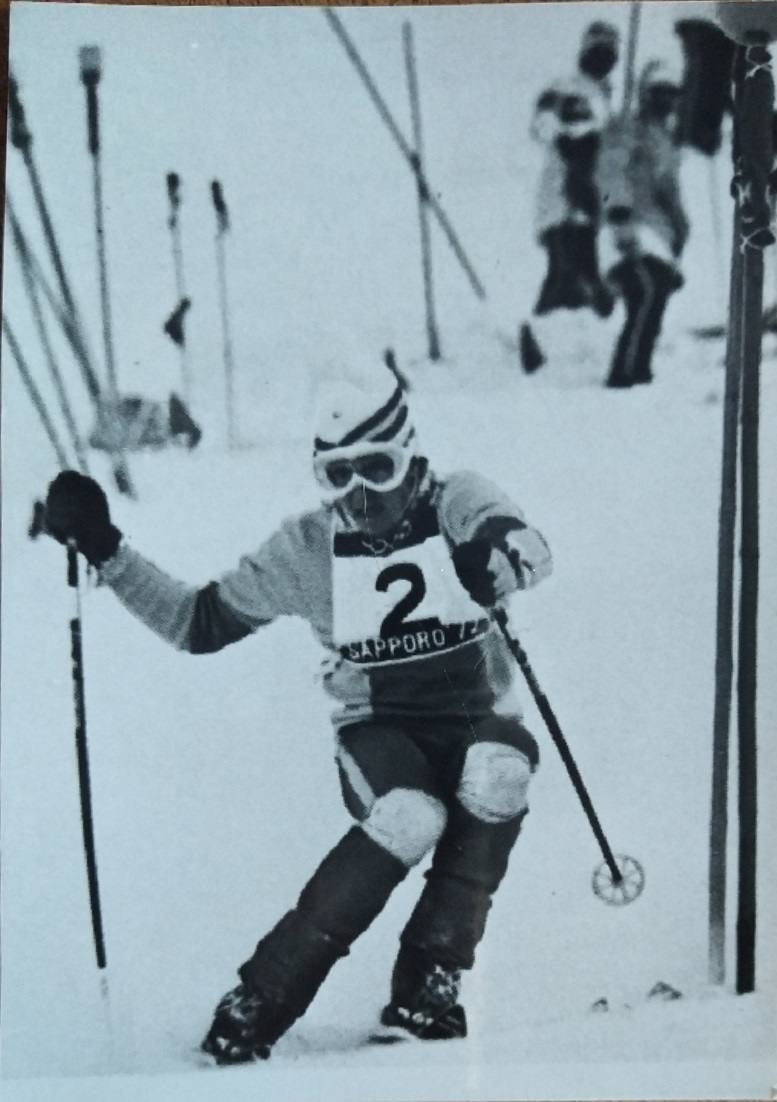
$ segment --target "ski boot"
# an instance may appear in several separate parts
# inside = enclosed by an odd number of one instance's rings
[[[441,1040],[466,1037],[467,1033],[466,1015],[463,1006],[458,1003],[460,972],[434,963],[415,978],[414,990],[400,990],[396,984],[391,1002],[383,1009],[380,1020],[386,1030],[385,1041],[397,1040],[408,1034],[421,1040]]]
[[[296,1016],[276,1000],[253,991],[242,983],[225,994],[216,1007],[213,1022],[201,1046],[201,1051],[214,1059],[217,1064],[239,1064],[269,1057],[272,1045],[287,1031]]]

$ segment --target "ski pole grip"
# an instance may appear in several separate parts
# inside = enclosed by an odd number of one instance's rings
[[[72,588],[77,588],[78,584],[78,570],[77,545],[73,539],[67,540],[67,585]]]
[[[79,52],[81,80],[85,87],[87,95],[87,110],[88,146],[90,154],[95,155],[99,152],[99,123],[97,93],[97,88],[101,75],[101,56],[99,46],[82,46]]]
[[[95,85],[99,82],[101,75],[101,55],[99,47],[94,45],[90,45],[79,48],[80,73],[82,82],[87,85]]]

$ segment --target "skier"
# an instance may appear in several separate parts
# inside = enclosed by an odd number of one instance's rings
[[[554,81],[539,95],[531,128],[532,137],[547,147],[538,190],[535,223],[538,243],[547,251],[547,272],[532,314],[536,319],[560,308],[575,309],[590,307],[601,317],[609,316],[613,308],[613,297],[600,274],[597,253],[600,211],[595,175],[601,132],[610,114],[610,74],[618,59],[619,37],[616,27],[597,21],[585,31],[578,58],[578,72],[570,77]],[[535,371],[546,359],[531,325],[525,321],[519,330],[519,350],[524,371]]]
[[[607,266],[607,279],[625,304],[626,317],[613,354],[606,386],[621,388],[652,381],[651,360],[669,297],[684,284],[678,263],[690,229],[682,201],[679,184],[680,149],[677,143],[678,109],[682,88],[666,64],[654,59],[645,65],[639,81],[636,116],[613,119],[603,134],[597,177],[612,261]]]
[[[201,1048],[220,1065],[268,1057],[271,1047],[306,1010],[330,970],[382,910],[395,886],[429,853],[434,854],[421,896],[402,934],[382,1024],[426,1040],[466,1036],[466,1014],[459,1002],[460,972],[472,967],[494,893],[500,884],[527,810],[527,790],[539,753],[511,695],[511,658],[488,610],[547,576],[552,566],[546,541],[499,489],[472,471],[439,477],[433,473],[415,432],[405,389],[381,366],[371,386],[343,381],[324,390],[317,420],[312,464],[323,502],[319,509],[285,520],[274,534],[221,579],[197,590],[168,577],[129,545],[111,521],[105,496],[96,482],[70,470],[51,482],[46,503],[47,531],[61,542],[71,538],[128,609],[175,647],[197,654],[219,650],[285,614],[308,620],[326,651],[323,686],[338,703],[333,719],[337,734],[337,759],[344,801],[356,822],[326,856],[289,912],[262,939],[239,970],[240,982],[220,1000]]]

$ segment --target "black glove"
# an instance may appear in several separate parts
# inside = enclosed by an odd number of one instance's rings
[[[495,574],[488,568],[494,546],[489,540],[480,538],[454,546],[452,553],[452,561],[460,582],[475,602],[487,608],[493,606],[497,599]]]
[[[95,480],[76,471],[68,470],[59,474],[49,486],[45,506],[45,531],[61,544],[73,539],[79,551],[95,566],[100,566],[113,556],[118,548],[122,534],[118,528],[112,524],[106,495]]]

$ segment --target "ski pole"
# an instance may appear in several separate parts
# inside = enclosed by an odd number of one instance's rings
[[[226,272],[225,239],[229,229],[229,216],[221,185],[218,180],[212,180],[211,191],[217,222],[217,228],[215,237],[219,295],[222,329],[222,343],[225,378],[225,393],[228,446],[233,451],[237,445],[234,392],[234,363],[229,312]]]
[[[164,330],[178,347],[180,351],[180,359],[182,388],[187,406],[191,406],[191,396],[192,384],[188,350],[185,339],[184,324],[185,316],[191,305],[191,301],[186,292],[182,243],[179,213],[181,204],[181,183],[179,175],[175,172],[168,172],[166,182],[169,205],[168,227],[170,231],[177,304],[164,326]]]
[[[429,197],[425,182],[423,166],[423,145],[420,100],[412,28],[410,22],[405,22],[402,27],[405,64],[411,108],[414,148],[412,164],[417,182],[419,220],[421,240],[422,266],[429,358],[433,361],[439,360],[441,355],[438,329],[435,314],[431,244],[429,224]]]
[[[24,386],[40,419],[41,423],[59,464],[64,469],[69,465],[65,449],[60,439],[42,396],[35,382],[28,364],[6,315],[2,315],[2,328],[21,377]]]
[[[101,973],[101,986],[107,996],[107,961],[100,899],[94,830],[87,737],[82,636],[82,617],[77,546],[73,540],[67,542],[67,582],[73,593],[73,608],[69,624],[70,630],[73,691],[75,718],[75,739],[78,769],[81,816],[93,937],[97,966]]]
[[[98,87],[101,76],[101,58],[99,46],[84,46],[79,51],[80,75],[86,94],[88,147],[92,162],[94,210],[104,349],[109,391],[112,400],[116,401],[118,397],[118,384],[115,359],[111,307],[107,270],[107,261],[104,218],[103,186],[100,137]]]
[[[633,858],[623,855],[615,856],[604,833],[585,784],[554,712],[534,673],[525,651],[518,640],[510,631],[506,609],[494,608],[492,616],[528,685],[534,700],[558,751],[602,853],[605,862],[594,871],[593,891],[606,902],[620,904],[631,902],[641,894],[644,886],[644,872],[641,865]]]
[[[373,79],[337,13],[332,8],[322,7],[321,11],[347,54],[382,119],[400,150],[427,194],[429,208],[434,214],[477,297],[483,300],[486,296],[485,289],[474,270],[449,220],[421,170],[413,165],[413,150],[391,114]]]
[[[48,333],[39,298],[37,286],[31,268],[27,242],[9,199],[6,203],[14,245],[19,261],[30,307],[64,421],[68,431],[79,468],[82,473],[88,474],[88,463],[63,380]]]

